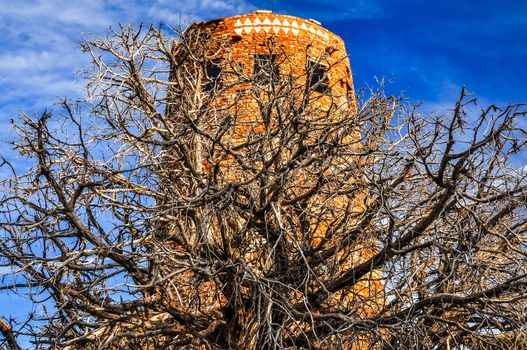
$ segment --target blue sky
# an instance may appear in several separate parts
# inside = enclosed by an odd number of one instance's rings
[[[90,62],[78,50],[82,35],[87,33],[104,34],[108,26],[118,22],[163,22],[175,26],[194,20],[202,20],[274,7],[275,12],[317,19],[327,28],[343,37],[349,51],[356,89],[374,84],[376,77],[384,77],[394,82],[388,86],[388,92],[396,94],[402,91],[414,101],[423,100],[429,110],[440,110],[452,105],[464,83],[483,101],[503,104],[527,100],[527,0],[436,1],[408,0],[391,1],[373,0],[336,1],[320,0],[274,0],[274,6],[270,0],[0,0],[0,139],[10,138],[9,121],[21,113],[41,112],[62,97],[81,97],[83,84],[77,73]],[[0,294],[0,315],[19,315],[24,309],[23,305],[10,297]],[[13,157],[5,144],[0,144],[0,156]]]
[[[164,22],[170,25],[246,12],[256,9],[274,7],[275,12],[318,19],[326,27],[344,38],[349,52],[356,88],[374,83],[374,77],[384,77],[395,81],[389,87],[389,92],[396,93],[403,91],[412,99],[423,100],[438,108],[448,105],[455,97],[463,83],[485,101],[502,103],[527,100],[527,1],[508,1],[486,0],[475,1],[431,0],[427,1],[411,0],[388,1],[376,0],[335,1],[321,0],[273,0],[247,0],[75,0],[0,0],[0,123],[4,124],[19,113],[39,111],[53,103],[58,97],[82,95],[82,84],[76,73],[88,64],[87,58],[82,55],[78,48],[82,35],[87,33],[104,34],[108,26],[117,22]],[[5,136],[9,129],[1,127],[0,137]]]

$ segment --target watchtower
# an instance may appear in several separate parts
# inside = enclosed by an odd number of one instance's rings
[[[300,277],[304,268],[318,277],[300,288],[280,281],[285,305],[298,307],[314,294],[321,308],[364,316],[374,314],[382,306],[382,286],[378,273],[371,274],[351,286],[326,294],[323,285],[370,258],[376,251],[376,241],[360,241],[350,249],[340,243],[351,240],[344,228],[360,216],[367,196],[355,185],[362,180],[352,172],[360,166],[359,150],[361,144],[357,126],[339,129],[342,121],[353,117],[357,109],[349,60],[342,39],[321,26],[316,20],[274,14],[270,11],[257,11],[253,13],[196,23],[188,28],[174,50],[181,59],[172,71],[171,81],[180,88],[168,93],[175,109],[167,109],[173,123],[184,125],[192,136],[180,133],[181,141],[192,155],[191,159],[178,160],[171,178],[182,178],[178,191],[192,197],[196,191],[216,191],[213,206],[194,212],[195,228],[181,233],[189,246],[207,245],[206,254],[237,263],[228,268],[243,269],[252,280],[296,270]],[[265,293],[258,294],[259,282],[242,282],[234,287],[226,267],[220,277],[212,275],[196,287],[197,274],[190,269],[177,277],[179,307],[211,315],[226,311],[235,302],[234,293],[248,305]],[[239,313],[224,334],[234,337],[258,339],[254,315]],[[301,337],[311,325],[293,319],[285,328]],[[341,340],[347,349],[364,348],[362,337]],[[337,144],[342,153],[330,155],[332,162],[325,163],[324,152]],[[304,250],[313,256],[313,268],[302,258]],[[302,165],[304,152],[310,153],[314,160]],[[183,177],[190,173],[185,168],[192,167],[192,182]],[[172,249],[176,252],[186,249],[178,242]],[[319,345],[323,348],[332,341],[329,337]],[[297,203],[290,198],[304,198]],[[320,258],[326,251],[328,258]],[[225,210],[231,204],[232,211]]]

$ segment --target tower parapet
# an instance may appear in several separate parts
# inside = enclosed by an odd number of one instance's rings
[[[306,69],[310,68],[315,76],[310,78],[310,83],[319,84],[314,90],[336,96],[348,96],[348,102],[355,106],[353,84],[350,65],[343,40],[337,35],[322,27],[320,22],[312,19],[304,19],[292,16],[275,14],[270,11],[260,10],[252,13],[236,16],[216,19],[205,22],[198,22],[192,26],[190,30],[204,30],[210,34],[211,46],[210,59],[219,64],[223,62],[234,62],[243,68],[243,73],[250,75],[255,73],[258,68],[258,60],[267,55],[281,55],[284,59],[281,63],[279,59],[271,63],[276,65],[276,70],[283,74],[288,74],[298,77],[306,74]],[[214,52],[219,42],[223,43],[225,49]]]

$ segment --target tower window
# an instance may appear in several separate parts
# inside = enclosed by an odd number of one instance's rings
[[[324,66],[318,63],[310,61],[308,65],[308,74],[309,84],[310,88],[314,89],[314,91],[324,94],[326,94],[330,92],[329,86],[329,82],[327,72],[327,68]]]
[[[207,91],[212,91],[220,82],[221,67],[219,61],[209,61],[206,65],[206,82],[204,86],[204,90]]]
[[[276,55],[255,55],[254,61],[253,76],[255,82],[260,85],[268,85],[279,82],[279,67]]]

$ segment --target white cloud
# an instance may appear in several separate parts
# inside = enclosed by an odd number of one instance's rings
[[[26,51],[18,52],[13,54],[5,53],[0,55],[0,70],[7,72],[15,72],[26,73],[32,70],[48,70],[50,69],[55,70],[58,68],[68,66],[68,60],[64,60],[64,56],[61,55],[61,60],[58,59],[58,51],[32,51],[28,50]],[[70,59],[74,55],[70,53]]]
[[[10,1],[0,0],[0,77],[0,121],[7,120],[22,110],[30,113],[35,109],[41,110],[51,104],[59,97],[81,95],[81,84],[75,84],[75,73],[88,65],[88,59],[80,53],[79,46],[83,33],[92,33],[96,35],[104,35],[109,26],[117,23],[142,22],[146,23],[163,21],[169,25],[180,25],[180,18],[186,21],[207,19],[218,16],[232,15],[253,9],[246,1],[224,0],[155,0],[148,2],[140,0],[17,0]]]
[[[13,140],[13,130],[10,125],[10,120],[23,113],[30,115],[52,108],[55,102],[64,97],[82,97],[84,82],[78,80],[76,73],[89,65],[89,58],[78,50],[83,34],[90,33],[99,36],[104,35],[111,24],[134,22],[155,23],[162,21],[171,26],[187,25],[193,20],[203,20],[215,17],[232,15],[252,10],[246,1],[222,0],[155,0],[148,2],[139,0],[0,0],[0,140]],[[0,155],[11,160],[17,169],[24,169],[27,165],[24,159],[18,158],[6,143],[0,142]],[[7,176],[6,171],[0,171],[0,178]]]
[[[42,23],[47,22],[45,26],[66,25],[99,26],[108,24],[109,20],[103,1],[99,0],[79,0],[75,1],[61,0],[27,0],[25,1],[12,1],[1,6],[0,13],[0,18],[14,20],[18,19],[30,23],[36,21]]]

